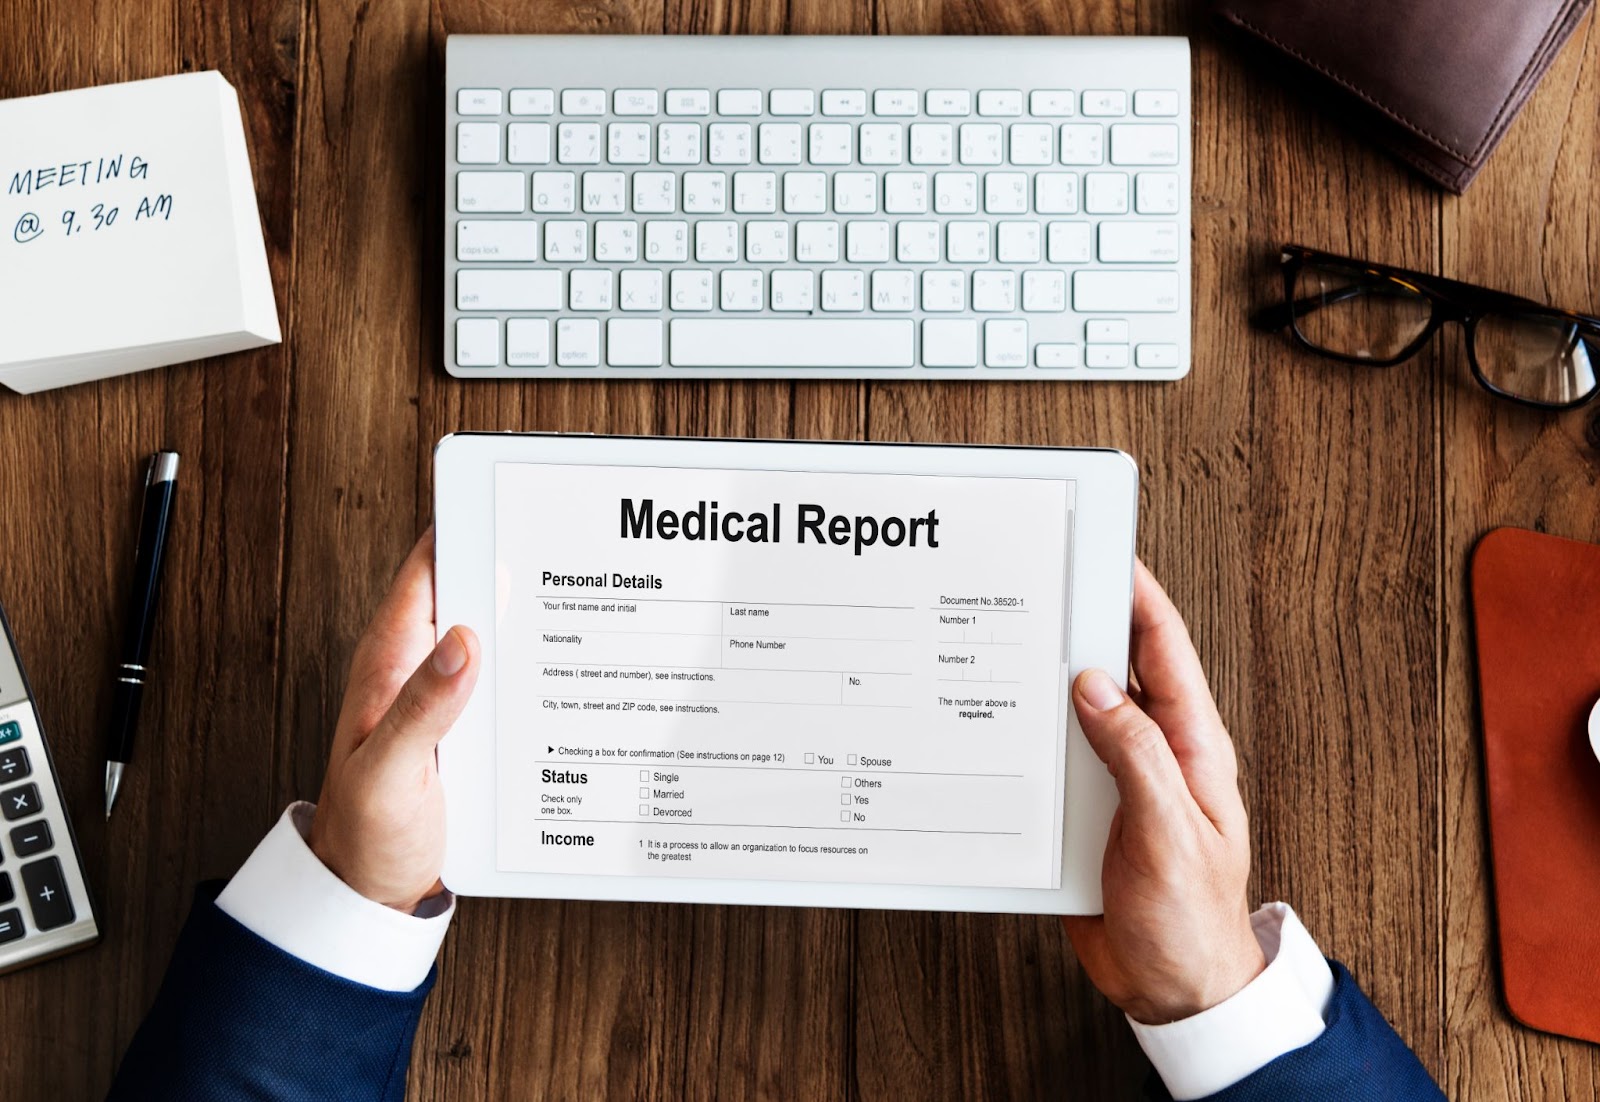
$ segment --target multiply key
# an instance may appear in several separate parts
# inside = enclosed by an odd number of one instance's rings
[[[0,794],[0,813],[7,822],[37,814],[40,810],[40,801],[37,787],[31,783],[6,790]]]
[[[74,921],[76,914],[62,874],[62,867],[58,858],[51,857],[23,866],[21,872],[24,888],[37,929],[44,931],[67,925]]]

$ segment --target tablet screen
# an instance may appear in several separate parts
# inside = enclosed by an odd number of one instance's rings
[[[497,588],[495,648],[496,865],[507,872],[1032,888],[1060,887],[1070,575],[1075,483],[1063,479],[866,474],[499,462],[495,466],[494,542]]]

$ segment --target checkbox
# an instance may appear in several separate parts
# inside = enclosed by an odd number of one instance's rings
[[[841,811],[840,818],[842,822],[851,822],[851,811]]]
[[[806,753],[804,756],[804,764],[815,764],[815,753]]]
[[[853,766],[858,765],[858,755],[852,754],[847,757],[847,764]]]
[[[841,787],[846,788],[851,788],[851,777],[847,776],[843,776],[841,779]]]
[[[848,793],[841,794],[841,804],[848,805],[852,804],[852,795]]]
[[[641,770],[639,774],[639,779],[642,783],[650,780],[650,770]]]
[[[651,789],[647,787],[641,787],[639,790],[639,797],[642,799],[648,799],[651,793]]]
[[[642,804],[639,807],[639,816],[648,817],[650,810],[648,805]]]

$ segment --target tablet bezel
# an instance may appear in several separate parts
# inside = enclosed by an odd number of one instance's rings
[[[1100,873],[1105,842],[1118,797],[1111,779],[1083,737],[1066,698],[1070,676],[1095,665],[1126,681],[1139,473],[1131,457],[1117,450],[1004,446],[665,438],[543,433],[459,433],[444,437],[435,448],[436,609],[440,628],[462,623],[475,629],[485,649],[478,690],[438,752],[447,805],[447,851],[442,880],[459,895],[1088,915],[1101,911]],[[1068,722],[1061,888],[1031,889],[504,872],[496,868],[494,468],[502,462],[624,466],[673,466],[813,472],[1050,478],[1075,480],[1069,674],[1062,687],[1061,712]]]

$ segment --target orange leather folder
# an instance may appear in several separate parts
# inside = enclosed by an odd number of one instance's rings
[[[1520,529],[1500,528],[1480,539],[1473,556],[1472,583],[1496,904],[1505,999],[1513,1017],[1531,1027],[1600,1044],[1600,766],[1589,743],[1588,718],[1600,694],[1600,547]]]

